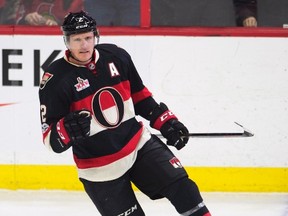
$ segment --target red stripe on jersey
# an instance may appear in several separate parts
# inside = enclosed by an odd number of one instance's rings
[[[132,95],[132,99],[134,104],[138,103],[140,101],[144,100],[144,99],[149,97],[153,95],[152,94],[145,86],[142,90],[133,94]]]
[[[94,95],[90,95],[81,100],[76,102],[72,103],[71,108],[70,112],[71,110],[71,112],[80,110],[85,109],[91,112],[92,112],[91,107],[91,103],[93,96]]]
[[[130,154],[135,150],[141,136],[143,130],[143,126],[132,138],[127,144],[127,145],[118,152],[114,154],[104,156],[95,158],[87,159],[79,159],[74,153],[74,159],[76,163],[78,168],[83,169],[89,168],[98,167],[104,166],[114,162]]]
[[[129,98],[130,100],[131,94],[130,82],[128,81],[122,81],[122,82],[114,86],[113,86],[121,95],[124,101],[128,100]]]
[[[118,91],[121,96],[124,102],[131,98],[130,85],[129,81],[124,81],[116,85],[107,87],[107,88],[113,88],[117,91]],[[94,95],[90,95],[86,97],[81,100],[74,102],[71,107],[71,111],[73,111],[85,109],[89,110],[91,113],[92,109],[91,104],[93,98],[96,93]],[[101,102],[102,110],[108,109],[109,108],[113,106],[115,106],[115,104],[111,94],[110,95],[108,89],[106,93],[105,89],[106,87],[104,87],[99,90],[99,91],[103,91],[103,93],[107,94],[108,101],[104,100],[104,99],[99,102]],[[105,98],[107,97],[102,97],[103,95],[99,98]]]
[[[211,216],[211,214],[209,212],[203,215],[204,216]]]

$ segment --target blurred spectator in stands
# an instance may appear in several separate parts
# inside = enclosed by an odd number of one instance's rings
[[[0,12],[2,15],[2,11],[4,7],[6,1],[4,0],[0,0]]]
[[[7,1],[3,0],[0,0],[0,22],[2,25],[3,21],[2,22],[3,17],[2,14],[3,14],[5,3]]]
[[[18,12],[18,16],[16,20],[16,24],[23,25],[49,25],[49,26],[62,24],[64,17],[68,12],[72,12],[79,11],[83,9],[83,0],[20,0],[20,6]]]
[[[236,18],[236,22],[237,26],[250,27],[257,27],[257,0],[233,0],[235,11]]]
[[[5,25],[13,25],[15,24],[17,12],[19,8],[19,5],[20,1],[18,0],[0,0],[0,24]]]
[[[89,13],[97,22],[98,25],[103,26],[140,26],[140,0],[84,0],[84,7],[85,11]]]

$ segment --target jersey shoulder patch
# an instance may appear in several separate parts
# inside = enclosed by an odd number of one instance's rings
[[[40,83],[40,90],[44,89],[48,81],[52,79],[53,76],[54,75],[48,72],[45,72],[42,77],[42,79]]]

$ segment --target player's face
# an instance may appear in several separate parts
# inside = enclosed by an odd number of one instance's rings
[[[95,41],[95,37],[93,32],[87,32],[85,33],[70,35],[69,44],[68,42],[68,47],[72,55],[76,60],[75,64],[83,65],[89,63],[91,59],[94,49]],[[80,61],[77,62],[77,59],[78,60]]]

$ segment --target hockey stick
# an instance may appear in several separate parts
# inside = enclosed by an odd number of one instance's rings
[[[190,133],[187,135],[188,137],[197,138],[227,138],[232,137],[230,138],[237,137],[251,137],[255,135],[252,132],[245,128],[240,124],[236,122],[235,123],[243,129],[243,132],[224,132],[206,133]],[[160,138],[162,138],[164,137],[160,134],[154,134]]]

